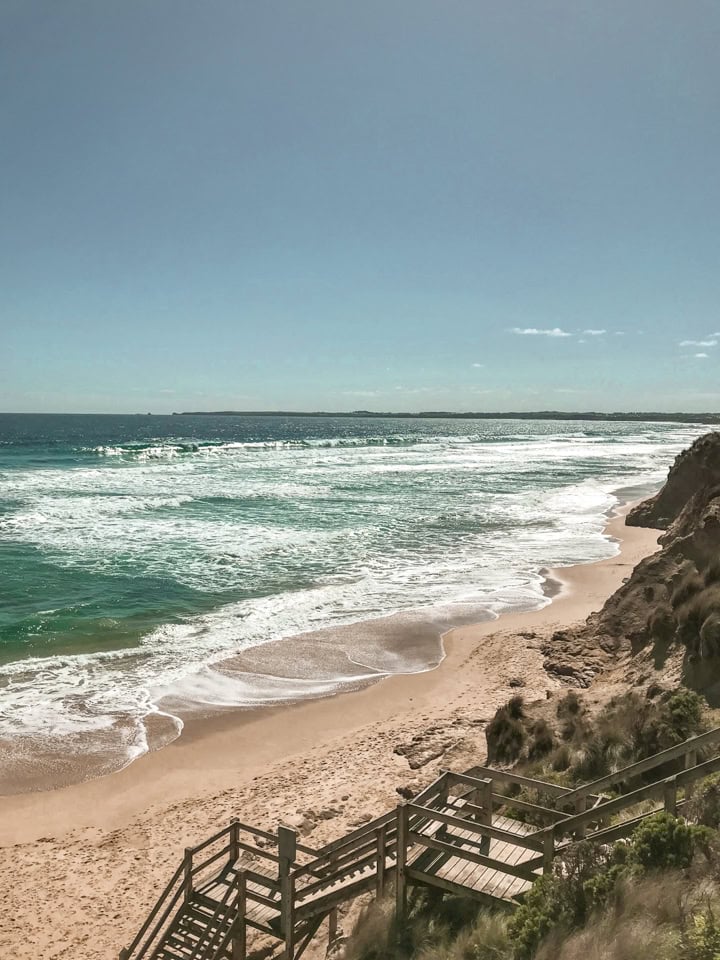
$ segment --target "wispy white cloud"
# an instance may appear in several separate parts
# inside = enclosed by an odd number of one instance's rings
[[[364,397],[377,397],[381,395],[381,391],[375,390],[346,390],[348,391],[343,391],[343,395],[347,396]]]
[[[718,341],[715,337],[719,335],[712,334],[713,339],[695,340],[690,339],[679,342],[681,347],[691,346],[704,347],[713,347],[717,345]]]
[[[476,362],[472,364],[473,368],[484,368],[485,366],[485,364]]]
[[[623,336],[625,335],[625,331],[615,331],[614,334],[616,336]]]
[[[512,328],[511,332],[517,335],[532,336],[565,337],[569,337],[573,335],[557,327],[548,329],[530,328],[515,328]]]
[[[584,336],[599,336],[603,335],[607,333],[607,329],[586,329],[582,331]]]
[[[704,352],[701,352],[694,354],[695,358],[708,358],[708,354]]]

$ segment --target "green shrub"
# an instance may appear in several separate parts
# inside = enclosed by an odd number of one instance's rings
[[[699,824],[714,829],[720,828],[720,774],[714,774],[701,782],[696,788],[694,795],[687,808],[687,818]]]
[[[526,739],[526,731],[522,721],[522,698],[516,696],[506,705],[499,708],[485,730],[487,745],[488,762],[511,763],[517,760],[521,755]]]
[[[540,719],[533,726],[531,733],[532,738],[528,751],[528,756],[530,760],[537,760],[551,753],[555,746],[555,740],[553,732],[546,720]]]
[[[703,724],[703,713],[704,701],[696,692],[686,688],[678,688],[667,700],[661,709],[663,713],[668,719],[672,733],[679,743],[701,732]]]
[[[550,759],[550,763],[551,769],[556,772],[566,771],[570,766],[572,760],[570,750],[567,744],[560,744],[554,751]]]
[[[716,918],[711,906],[706,906],[704,910],[693,914],[683,936],[683,947],[682,954],[683,960],[718,960],[720,956],[720,924]]]
[[[612,894],[623,869],[622,859],[616,861],[616,852],[593,844],[582,842],[572,846],[554,866],[554,872],[538,879],[527,894],[523,902],[509,920],[508,933],[514,945],[514,960],[531,960],[539,946],[551,931],[569,932],[584,923],[591,913],[605,905]],[[609,878],[604,886],[599,879],[603,875]]]
[[[708,833],[705,828],[686,823],[666,813],[659,813],[641,822],[633,833],[630,848],[631,860],[645,870],[684,868],[689,866],[698,847],[706,845],[708,841]]]
[[[521,720],[525,717],[524,708],[524,698],[520,695],[515,695],[508,700],[507,707],[509,714],[513,719]]]
[[[568,741],[580,739],[587,736],[590,728],[587,721],[585,705],[574,690],[570,690],[563,698],[559,700],[556,709],[556,715],[561,723],[560,734],[563,740]]]

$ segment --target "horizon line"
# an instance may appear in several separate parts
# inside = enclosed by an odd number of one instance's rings
[[[693,422],[720,422],[720,412],[699,412],[644,410],[619,411],[585,410],[566,411],[549,409],[526,411],[462,411],[440,410],[402,411],[378,411],[361,409],[349,411],[315,410],[226,410],[173,411],[169,413],[139,412],[109,412],[86,411],[82,412],[42,411],[0,411],[0,416],[96,416],[119,417],[198,417],[213,416],[278,417],[389,418],[410,419],[414,418],[491,419],[571,419],[658,420],[683,420]]]

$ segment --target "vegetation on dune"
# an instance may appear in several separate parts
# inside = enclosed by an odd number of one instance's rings
[[[556,864],[554,872],[539,879],[513,915],[480,909],[471,901],[423,889],[414,899],[405,927],[399,928],[390,899],[372,904],[363,912],[345,949],[346,960],[569,960],[582,957],[645,960],[718,960],[720,956],[720,878],[715,867],[720,838],[715,831],[661,813],[641,823],[628,842],[603,847],[584,842],[575,843]]]
[[[678,642],[686,648],[689,661],[709,661],[720,656],[720,557],[712,555],[685,561],[665,585],[666,599],[659,599],[653,605],[647,617],[646,634],[658,653],[663,654],[671,642]]]
[[[553,872],[539,878],[513,913],[478,908],[472,901],[433,890],[414,889],[406,925],[399,927],[391,900],[370,905],[362,914],[344,950],[348,960],[581,960],[720,960],[720,774],[699,783],[686,810],[687,821],[660,812],[640,822],[629,839],[605,847],[582,840],[569,846],[554,864]],[[691,690],[658,691],[651,699],[632,692],[613,698],[592,719],[579,695],[573,689],[560,699],[550,719],[531,718],[520,696],[498,709],[486,732],[496,761],[514,762],[527,774],[567,785],[598,778],[686,739],[704,730],[703,700]],[[521,818],[522,814],[512,810],[513,796],[535,803],[545,802],[528,789],[509,788],[506,812]],[[643,781],[617,785],[618,790],[632,790]]]
[[[553,726],[545,719],[529,720],[521,710],[511,709],[509,704],[499,709],[486,729],[489,759],[493,762],[520,762],[526,772],[544,779],[558,780],[553,774],[565,773],[561,781],[570,784],[596,779],[681,742],[703,731],[703,700],[695,692],[682,688],[674,692],[662,691],[651,699],[631,691],[611,699],[591,722],[581,698],[571,689],[557,704]]]

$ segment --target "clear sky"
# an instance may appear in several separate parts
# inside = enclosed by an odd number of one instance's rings
[[[0,0],[0,409],[22,411],[166,412],[185,409],[489,410],[572,409],[720,410],[720,5],[714,0],[135,0]]]

